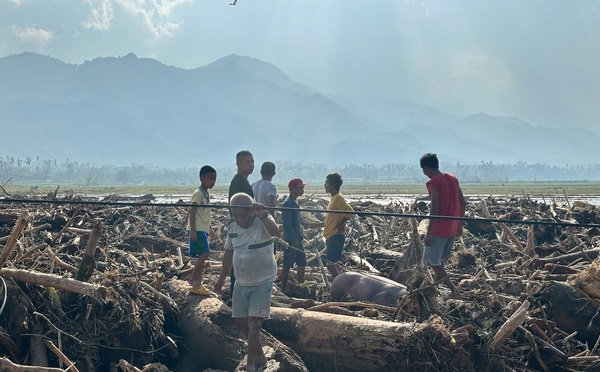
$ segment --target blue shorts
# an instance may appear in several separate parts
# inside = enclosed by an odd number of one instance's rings
[[[293,267],[294,263],[298,266],[306,266],[307,262],[306,255],[303,248],[300,243],[299,247],[289,247],[284,251],[283,262],[283,267],[288,268],[288,269]]]
[[[425,246],[423,254],[423,262],[431,266],[442,266],[445,261],[449,258],[452,251],[453,246],[454,242],[454,237],[432,237],[430,246]]]
[[[341,258],[342,251],[344,246],[345,238],[345,234],[337,234],[330,237],[326,240],[326,244],[327,252],[326,256],[327,264],[330,265],[337,263]]]
[[[203,231],[196,231],[197,238],[195,242],[190,239],[189,242],[189,255],[192,257],[197,257],[205,253],[210,253],[210,249],[208,241],[208,236],[207,232]]]
[[[232,300],[232,317],[234,318],[257,317],[267,319],[270,315],[271,293],[274,281],[270,280],[262,284],[254,286],[242,286],[235,282]]]

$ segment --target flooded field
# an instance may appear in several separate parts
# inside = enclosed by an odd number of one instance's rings
[[[397,204],[408,204],[412,203],[416,200],[428,200],[427,194],[367,194],[363,193],[357,194],[348,194],[344,193],[350,203],[355,202],[372,202],[380,205]],[[529,196],[530,199],[542,203],[554,203],[558,205],[564,205],[568,206],[573,201],[578,200],[586,202],[592,205],[600,205],[600,195],[582,195],[578,196],[551,195],[547,196]],[[180,200],[184,202],[189,201],[190,195],[179,194],[175,195],[155,195],[155,203],[176,203]],[[501,195],[472,195],[464,194],[468,202],[478,202],[491,196],[492,197],[499,200],[508,200],[514,197],[522,197],[522,195],[515,196]],[[227,194],[223,193],[211,193],[211,202],[214,204],[225,204],[227,201]],[[309,198],[314,199],[327,199],[330,197],[323,193],[315,193],[301,197],[300,202]],[[284,196],[280,193],[279,198]],[[135,198],[141,195],[134,195]]]

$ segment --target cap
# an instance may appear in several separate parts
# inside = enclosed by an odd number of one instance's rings
[[[289,188],[302,186],[306,186],[308,184],[299,178],[295,178],[291,180],[290,180],[288,184],[288,186]]]
[[[264,162],[261,167],[261,171],[260,172],[261,174],[270,175],[274,175],[275,173],[275,164],[271,162]]]

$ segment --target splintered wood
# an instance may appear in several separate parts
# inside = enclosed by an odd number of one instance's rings
[[[454,252],[444,266],[463,297],[450,300],[446,286],[435,282],[421,260],[427,202],[378,204],[371,202],[352,203],[359,215],[352,219],[342,262],[343,270],[360,271],[391,278],[408,286],[407,294],[393,308],[349,299],[346,304],[328,302],[330,276],[322,266],[324,249],[322,230],[308,227],[324,219],[325,213],[301,212],[306,238],[304,246],[308,261],[305,283],[297,283],[294,268],[285,294],[275,284],[271,318],[264,323],[264,340],[269,360],[265,371],[360,370],[394,371],[399,370],[439,371],[444,370],[592,370],[600,364],[600,243],[600,230],[596,227],[565,227],[549,224],[527,224],[525,220],[600,224],[600,209],[581,201],[540,203],[527,197],[470,199],[463,237],[456,239]],[[161,371],[244,370],[245,338],[230,316],[229,290],[207,296],[190,295],[188,281],[195,260],[187,255],[187,208],[145,205],[133,206],[76,204],[0,204],[0,278],[2,307],[0,321],[0,370]],[[203,282],[209,289],[218,278],[223,240],[211,242],[212,253],[204,271]],[[222,238],[230,217],[226,209],[212,208],[213,227]],[[324,209],[328,199],[312,196],[298,201],[302,209]],[[60,196],[58,189],[48,198],[61,201],[97,201],[74,195]],[[283,250],[292,248],[278,240],[276,256],[281,267]],[[392,213],[417,214],[414,218],[389,217]],[[151,195],[127,201],[153,201]],[[118,195],[111,195],[109,200],[122,200]],[[499,218],[493,223],[482,218]]]

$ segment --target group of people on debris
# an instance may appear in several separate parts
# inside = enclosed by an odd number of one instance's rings
[[[214,285],[214,292],[220,292],[227,276],[230,274],[232,317],[237,319],[247,338],[247,372],[262,371],[267,361],[261,347],[260,332],[263,321],[270,316],[271,293],[277,272],[277,264],[275,260],[273,237],[279,235],[280,229],[273,216],[277,201],[277,189],[272,181],[276,167],[272,162],[264,162],[261,167],[261,179],[251,184],[247,179],[254,169],[254,157],[250,151],[244,150],[236,154],[237,172],[229,186],[229,209],[232,218],[227,227],[222,266],[218,280]],[[427,153],[421,157],[420,164],[424,174],[430,179],[426,184],[431,199],[429,224],[424,240],[425,245],[423,260],[434,271],[436,280],[444,283],[451,290],[450,297],[459,298],[460,293],[444,269],[444,262],[449,258],[455,237],[462,234],[462,220],[438,218],[432,216],[464,217],[466,202],[456,177],[448,173],[440,172],[437,154]],[[189,216],[189,254],[197,258],[189,282],[191,286],[190,292],[199,295],[209,295],[211,290],[202,284],[203,269],[210,252],[209,241],[218,239],[217,235],[210,226],[211,219],[209,190],[216,184],[217,172],[212,166],[205,165],[199,171],[200,185],[191,196],[192,205]],[[346,224],[353,216],[353,210],[340,192],[343,181],[338,172],[326,175],[324,187],[326,192],[331,195],[324,222],[311,224],[310,228],[323,228],[323,235],[326,240],[326,265],[333,279],[341,273],[337,263],[341,260],[345,239]],[[281,207],[283,238],[289,246],[284,252],[283,263],[280,278],[282,291],[287,287],[290,269],[296,264],[298,284],[303,282],[307,261],[302,243],[304,238],[297,199],[303,194],[306,183],[299,178],[293,178],[288,183],[289,195]]]

